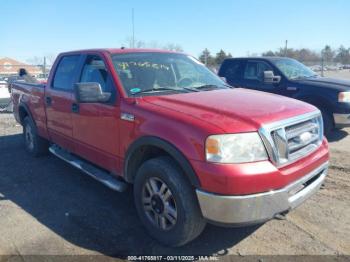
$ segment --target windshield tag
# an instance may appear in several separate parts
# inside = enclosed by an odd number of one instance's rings
[[[142,90],[139,88],[133,88],[129,91],[133,94],[135,94],[140,92]]]

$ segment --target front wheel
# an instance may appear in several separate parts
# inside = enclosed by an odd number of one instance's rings
[[[333,117],[326,111],[321,111],[323,120],[324,130],[324,134],[326,137],[330,135],[330,134],[334,128],[334,124]]]
[[[202,216],[194,190],[190,184],[184,176],[182,171],[172,159],[168,157],[159,157],[146,161],[138,170],[134,185],[134,195],[136,208],[141,220],[148,231],[150,235],[162,243],[169,246],[180,246],[185,244],[197,237],[203,230],[206,223]]]

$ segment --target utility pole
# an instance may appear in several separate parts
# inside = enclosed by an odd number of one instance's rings
[[[43,70],[44,78],[46,78],[46,57],[44,56],[43,66]]]
[[[321,55],[321,76],[324,77],[324,53],[322,50]]]
[[[134,22],[134,8],[132,8],[132,48],[135,48],[135,37]]]
[[[286,39],[285,44],[284,56],[287,56],[288,43],[288,39],[287,41]]]

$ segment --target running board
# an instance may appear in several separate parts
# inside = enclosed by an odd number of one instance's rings
[[[71,154],[65,150],[60,148],[56,145],[52,145],[49,149],[50,152],[59,158],[63,160],[73,166],[79,169],[91,177],[100,182],[111,189],[116,191],[121,192],[125,191],[127,187],[126,183],[117,178],[114,178],[111,174],[96,167],[83,160],[76,156]]]

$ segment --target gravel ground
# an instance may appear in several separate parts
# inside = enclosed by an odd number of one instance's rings
[[[23,149],[21,137],[21,127],[17,125],[11,114],[0,114],[0,255],[19,255],[25,259],[27,255],[84,255],[99,254],[123,258],[127,255],[143,254],[152,255],[166,254],[179,255],[192,255],[196,254],[209,255],[216,254],[223,256],[230,254],[242,256],[253,255],[350,255],[350,138],[347,134],[348,130],[335,132],[330,140],[331,156],[331,164],[325,187],[300,207],[287,215],[285,220],[272,220],[263,225],[243,228],[222,228],[209,225],[200,237],[188,245],[178,248],[167,248],[157,243],[149,237],[138,219],[133,203],[131,189],[123,194],[112,191],[55,157],[31,158]]]

